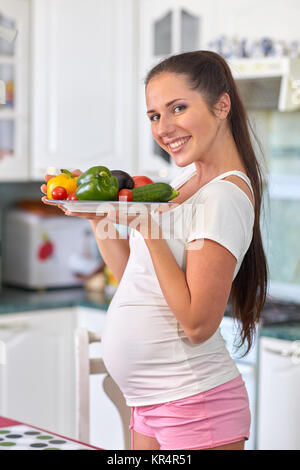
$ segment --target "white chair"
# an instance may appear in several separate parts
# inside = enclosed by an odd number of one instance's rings
[[[90,374],[105,374],[102,384],[104,390],[106,394],[115,405],[120,415],[121,419],[124,442],[124,446],[126,450],[131,450],[131,439],[129,427],[131,414],[130,407],[127,406],[123,395],[117,385],[107,372],[102,358],[89,358],[89,344],[96,342],[101,342],[101,338],[99,334],[89,331],[84,328],[78,328],[75,332],[75,356],[76,378],[76,426],[77,438],[79,441],[89,443],[90,441],[90,404],[89,395],[90,391],[89,382]],[[99,379],[99,386],[101,381]]]

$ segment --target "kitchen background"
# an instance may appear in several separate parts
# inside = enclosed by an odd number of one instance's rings
[[[300,5],[298,0],[226,0],[92,0],[0,0],[0,24],[18,29],[18,35],[14,44],[0,39],[0,79],[6,82],[6,104],[0,105],[0,224],[2,309],[3,317],[12,308],[9,303],[9,285],[34,289],[31,294],[42,289],[84,285],[90,301],[105,307],[116,286],[113,278],[104,265],[93,243],[88,222],[80,220],[75,228],[73,220],[49,213],[40,214],[40,187],[48,167],[84,170],[97,164],[127,171],[132,175],[146,175],[157,181],[170,181],[177,172],[169,157],[153,143],[145,113],[143,80],[148,70],[163,57],[173,53],[201,49],[215,50],[228,59],[245,101],[253,127],[261,142],[263,153],[260,157],[265,175],[265,191],[261,223],[270,276],[269,298],[292,310],[294,316],[300,320],[300,185]],[[259,367],[249,360],[243,366],[251,367],[254,408],[257,412],[263,407],[257,403]],[[265,421],[255,423],[251,448],[272,444],[256,437],[257,428],[264,429]],[[47,302],[55,305],[63,290],[46,291]],[[34,250],[46,243],[49,250],[44,259],[36,260]],[[66,267],[67,248],[73,235],[72,262]],[[72,426],[54,423],[58,431],[72,433]],[[52,256],[49,240],[56,243],[61,256]],[[0,392],[0,414],[9,409]],[[9,219],[10,209],[17,203],[23,207]],[[13,289],[14,299],[25,299],[21,289]],[[280,339],[298,341],[298,337],[289,330],[290,335]],[[87,300],[76,288],[73,297]],[[300,391],[300,377],[298,368],[297,386]],[[292,445],[288,436],[286,445]],[[299,433],[296,445],[300,446]],[[62,269],[63,276],[56,275]]]

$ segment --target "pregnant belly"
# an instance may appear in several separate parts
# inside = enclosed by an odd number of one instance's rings
[[[176,319],[172,313],[168,308],[163,308],[139,306],[129,306],[115,307],[108,311],[105,327],[102,338],[103,358],[106,367],[109,373],[119,386],[124,394],[128,388],[138,388],[142,379],[144,374],[148,377],[154,370],[157,372],[162,365],[166,363],[170,363],[175,356],[175,350],[178,346],[177,323]]]

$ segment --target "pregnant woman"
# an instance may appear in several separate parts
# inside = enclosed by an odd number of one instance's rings
[[[119,386],[131,410],[132,449],[218,449],[241,450],[249,437],[250,415],[248,396],[243,379],[227,350],[219,329],[227,303],[231,301],[233,314],[240,323],[241,342],[247,352],[252,345],[255,328],[265,301],[267,284],[267,265],[260,232],[260,213],[262,197],[262,175],[251,141],[247,116],[228,65],[218,54],[208,51],[197,51],[172,56],[161,62],[148,73],[145,84],[147,112],[154,139],[183,170],[170,184],[180,192],[166,212],[147,215],[147,222],[131,228],[129,240],[119,238],[115,223],[132,226],[132,216],[127,219],[119,213],[109,213],[105,220],[115,228],[105,240],[97,228],[104,219],[91,214],[84,214],[91,222],[102,257],[119,281],[119,286],[109,306],[103,337],[103,357],[108,371]],[[159,236],[151,236],[153,228],[158,229]],[[82,216],[79,212],[66,215]]]

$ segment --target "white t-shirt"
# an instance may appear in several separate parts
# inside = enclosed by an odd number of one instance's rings
[[[118,288],[110,304],[102,337],[103,357],[107,370],[123,392],[128,406],[141,406],[168,402],[202,392],[222,384],[238,376],[239,372],[226,347],[219,329],[205,342],[198,344],[192,344],[166,302],[157,278],[149,251],[142,235],[137,230],[131,230],[129,241],[130,245],[130,256]],[[209,238],[226,247],[236,257],[237,262],[233,277],[234,279],[252,240],[254,217],[254,209],[247,195],[236,184],[222,179],[231,174],[238,175],[246,181],[253,192],[249,178],[241,171],[231,171],[218,176],[202,187],[184,203],[159,216],[163,234],[179,266],[185,271],[186,244],[194,239]],[[179,188],[196,172],[195,167],[190,166],[171,182],[172,187]],[[172,217],[172,224],[167,223],[168,217]]]

